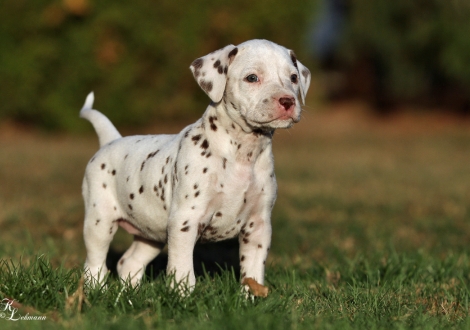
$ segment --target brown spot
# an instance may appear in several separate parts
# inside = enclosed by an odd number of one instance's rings
[[[107,186],[106,183],[103,183],[102,185],[105,190]]]
[[[194,184],[193,188],[196,189],[198,188],[198,184]]]
[[[246,198],[244,198],[244,203],[246,203]]]
[[[132,210],[133,210],[133,209],[132,205],[128,204],[129,209]]]
[[[207,167],[203,169],[203,173],[206,173],[208,169]]]
[[[241,219],[238,219],[237,222],[237,224],[240,224],[241,223]]]
[[[116,175],[116,170],[113,170],[112,173],[113,176]]]
[[[128,155],[127,153],[124,158],[124,160],[127,159]]]
[[[196,145],[200,139],[201,137],[200,133],[199,135],[196,135],[192,137],[192,142],[193,140],[195,145]]]
[[[240,259],[240,261],[244,262],[243,261],[245,260],[245,256],[243,254]]]
[[[262,248],[262,245],[260,244],[258,244],[258,248],[262,249],[260,248]]]
[[[206,156],[206,158],[209,158],[211,156],[211,152],[209,152]]]
[[[243,238],[243,242],[246,244],[250,242],[249,241],[247,238]]]
[[[310,74],[310,71],[307,69],[303,69],[301,73],[305,78],[306,80]]]
[[[126,180],[126,182],[128,182],[130,177],[128,176]]]
[[[166,159],[166,164],[168,164],[170,158],[169,155]]]
[[[186,226],[181,229],[182,232],[186,232],[190,230],[188,229],[191,227],[188,226]]]
[[[95,225],[99,225],[98,224],[100,221],[100,219],[97,219]]]
[[[214,68],[218,68],[220,65],[221,64],[220,60],[217,60],[213,65]]]
[[[236,56],[237,52],[238,54],[238,49],[236,46],[234,49],[229,52],[228,56],[231,60],[232,58],[232,57]]]
[[[189,220],[188,220],[184,222],[183,225],[183,226],[187,225],[187,224]]]
[[[120,266],[121,265],[123,264],[125,259],[121,259],[119,262]]]
[[[101,169],[104,170],[106,166],[103,162],[103,164],[101,164]]]
[[[156,152],[149,153],[146,159],[147,160],[150,158],[154,157],[159,151],[159,150],[154,151]],[[145,161],[144,162],[145,164]]]
[[[134,199],[134,194],[132,193],[129,195],[130,199]]]
[[[237,148],[238,149],[242,148],[241,147],[241,144],[239,144]]]
[[[215,216],[219,217],[223,215],[222,214],[220,211],[216,213]]]
[[[206,139],[202,142],[201,147],[201,148],[206,149],[209,147],[209,144],[207,140]]]
[[[141,165],[140,171],[142,171],[145,165],[145,161],[143,161]]]
[[[194,197],[198,197],[200,193],[200,191],[197,191],[194,196]]]
[[[251,228],[253,228],[254,224],[254,222],[251,222],[249,226]]]
[[[144,188],[142,185],[139,189],[139,193],[142,194],[144,190]]]
[[[223,74],[224,72],[224,68],[221,66],[220,65],[217,69],[217,70],[219,74]]]
[[[200,68],[201,70],[203,63],[204,65],[204,60],[201,58],[197,58],[199,59],[194,60],[192,64],[191,62],[191,65],[194,69],[194,76],[197,78],[200,74]]]
[[[213,85],[211,81],[206,81],[202,79],[199,82],[199,84],[203,90],[207,93],[210,93],[208,92],[212,91]]]
[[[291,59],[295,67],[298,68],[297,63],[297,59],[295,54],[291,49],[290,53]]]
[[[158,189],[156,185],[154,185],[153,190],[155,192],[157,192]]]
[[[165,185],[168,181],[168,179],[167,174],[165,174],[164,181]]]
[[[223,158],[223,169],[227,168],[226,167],[227,159],[225,158]]]
[[[217,131],[217,127],[214,122],[216,119],[217,121],[217,117],[213,116],[210,116],[209,119],[210,126],[213,131]]]
[[[223,74],[227,74],[228,70],[228,66],[226,65],[224,68],[223,72],[225,73]]]

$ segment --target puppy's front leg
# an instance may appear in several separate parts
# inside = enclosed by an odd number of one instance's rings
[[[246,278],[251,278],[260,284],[264,284],[264,277],[265,263],[270,245],[272,232],[270,220],[257,217],[252,217],[243,225],[239,237],[240,251],[241,283]]]
[[[197,221],[192,220],[176,215],[174,217],[170,217],[168,228],[168,258],[167,275],[173,275],[176,283],[179,287],[181,293],[184,293],[185,287],[191,291],[193,290],[196,282],[193,264],[193,251],[198,235],[198,230]]]

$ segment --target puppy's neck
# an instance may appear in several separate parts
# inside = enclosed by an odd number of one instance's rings
[[[265,152],[271,152],[272,138],[274,130],[264,131],[260,129],[253,129],[244,127],[235,121],[231,119],[227,113],[225,106],[221,103],[209,105],[202,118],[202,126],[205,131],[209,141],[214,148],[214,152],[222,157],[230,159],[234,159],[240,162],[247,163],[255,163],[261,154]]]

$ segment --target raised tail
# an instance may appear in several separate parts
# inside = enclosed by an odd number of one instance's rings
[[[98,136],[99,140],[100,147],[114,140],[118,139],[122,137],[115,127],[107,117],[100,112],[96,110],[92,109],[94,100],[94,93],[90,92],[87,97],[85,103],[80,112],[80,117],[88,120],[93,126]]]

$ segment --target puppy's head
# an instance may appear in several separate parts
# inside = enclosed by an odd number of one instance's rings
[[[195,60],[190,67],[197,81],[201,87],[215,103],[223,102],[228,115],[246,130],[263,129],[287,128],[300,120],[301,104],[305,103],[305,98],[310,82],[310,71],[298,61],[293,51],[266,40],[251,40],[236,46],[231,45]]]

